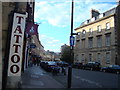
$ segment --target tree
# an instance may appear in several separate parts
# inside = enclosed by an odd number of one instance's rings
[[[61,46],[61,60],[64,61],[68,62],[69,64],[70,60],[70,46],[69,46],[65,44],[66,45]]]

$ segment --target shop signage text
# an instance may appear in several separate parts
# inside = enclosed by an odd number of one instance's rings
[[[21,67],[22,59],[23,47],[23,43],[24,35],[25,27],[26,15],[24,14],[14,13],[14,16],[12,30],[11,39],[10,46],[9,59],[8,72],[8,76],[20,76],[21,74]]]

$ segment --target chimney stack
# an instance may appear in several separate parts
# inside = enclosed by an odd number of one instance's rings
[[[120,0],[117,0],[118,4],[119,6],[120,4]]]
[[[95,10],[96,9],[91,9],[91,18],[98,16],[100,14],[99,11]]]

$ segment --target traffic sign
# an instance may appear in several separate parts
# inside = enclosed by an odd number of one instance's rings
[[[73,46],[74,44],[75,37],[71,36],[70,37],[70,46]]]

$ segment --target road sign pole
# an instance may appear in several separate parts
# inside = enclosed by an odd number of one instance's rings
[[[70,64],[68,68],[68,75],[67,88],[71,88],[72,76],[72,64],[74,56],[73,57],[74,53],[73,55],[74,45],[73,32],[73,6],[74,8],[73,4],[74,6],[74,1],[72,0],[72,7],[71,12],[72,10],[71,17],[71,30],[70,43]]]

